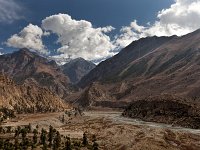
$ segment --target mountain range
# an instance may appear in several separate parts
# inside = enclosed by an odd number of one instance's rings
[[[200,96],[200,29],[194,32],[181,37],[176,36],[164,37],[155,37],[157,36],[143,38],[133,42],[122,50],[116,55],[102,62],[96,66],[92,63],[81,58],[78,58],[67,63],[61,66],[57,65],[55,61],[43,57],[25,48],[10,54],[0,55],[0,71],[3,77],[1,78],[8,78],[12,80],[12,84],[16,84],[16,89],[20,88],[24,86],[25,90],[21,90],[21,95],[27,95],[27,86],[29,86],[35,90],[34,94],[46,93],[39,89],[44,89],[53,94],[53,96],[49,98],[50,102],[54,97],[60,97],[58,101],[75,104],[87,107],[103,107],[122,108],[139,99],[168,94],[170,95],[187,98],[193,103],[197,103]],[[12,91],[12,87],[6,87],[6,83],[2,84],[2,89],[9,88],[5,91]],[[14,105],[10,106],[7,104],[5,106],[14,107]],[[5,100],[1,96],[0,98],[3,99],[3,104]]]
[[[65,64],[64,66],[58,66],[55,61],[49,59],[41,56],[36,53],[25,48],[24,48],[10,54],[0,55],[0,74],[1,78],[0,100],[1,106],[7,107],[13,109],[23,111],[48,111],[56,111],[63,110],[68,106],[69,106],[67,102],[64,102],[69,94],[76,92],[80,90],[74,85],[72,83],[74,80],[71,83],[71,77],[78,81],[80,77],[85,75],[89,71],[86,69],[91,69],[92,63],[82,59],[77,59],[69,62],[69,65]],[[68,75],[67,70],[70,69],[74,75],[70,74]],[[78,65],[84,66],[83,71]],[[44,110],[40,110],[41,107]]]

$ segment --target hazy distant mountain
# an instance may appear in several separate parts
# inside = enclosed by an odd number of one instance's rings
[[[54,61],[60,66],[64,65],[64,64],[68,63],[72,60],[74,59],[69,58],[65,58],[53,56],[49,56],[46,58],[50,61]]]
[[[65,104],[60,97],[56,95],[46,88],[40,88],[39,86],[27,84],[26,83],[22,85],[18,85],[13,81],[9,78],[4,75],[0,74],[0,107],[7,107],[5,108],[13,109],[19,113],[41,112],[45,112],[62,111],[70,106],[66,104]]]
[[[88,74],[91,70],[95,68],[96,65],[89,61],[84,60],[86,59],[81,58],[77,58],[77,59],[72,60],[67,63],[66,64],[62,66],[63,72],[66,76],[68,76],[71,82],[75,84],[75,83],[79,82],[82,77]]]
[[[61,69],[60,68],[54,61],[50,61],[47,59],[43,57],[39,56],[39,55],[24,48],[20,50],[10,54],[1,55],[0,58],[0,72],[1,72],[13,78],[13,79],[16,83],[21,84],[25,83],[34,84],[38,85],[42,87],[46,87],[63,98],[71,92],[71,85],[69,80],[67,76],[63,74]]]
[[[130,102],[137,98],[163,94],[167,93],[168,94],[176,95],[193,98],[199,98],[200,96],[200,30],[181,37],[171,36],[173,37],[151,37],[143,38],[132,43],[115,56],[101,63],[88,74],[79,82],[79,86],[83,87],[87,87],[86,93],[82,93],[82,95],[90,95],[88,100],[84,99],[86,102],[91,100],[93,105],[103,105],[106,103],[115,103],[109,106],[114,106],[114,104],[119,103]],[[105,92],[99,92],[100,91],[107,91]]]

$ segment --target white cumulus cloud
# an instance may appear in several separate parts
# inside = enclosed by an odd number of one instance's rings
[[[110,26],[99,28],[94,28],[91,23],[91,22],[84,20],[78,20],[72,19],[70,15],[64,14],[59,14],[48,17],[42,21],[42,28],[47,31],[49,31],[57,35],[59,37],[58,38],[57,42],[61,44],[61,46],[57,51],[58,53],[62,53],[56,58],[74,58],[81,57],[85,59],[90,60],[102,59],[106,57],[111,56],[115,53],[111,52],[111,50],[115,47],[112,43],[110,37],[105,34],[114,30],[114,28]]]
[[[159,36],[167,36],[176,35],[180,36],[194,31],[200,28],[200,0],[175,0],[175,3],[171,5],[169,9],[164,9],[158,12],[157,19],[152,25],[147,25],[146,27],[138,25],[136,20],[132,22],[129,26],[126,26],[121,29],[121,34],[116,37],[115,44],[119,47],[124,47],[131,43],[133,41],[143,37],[152,36],[154,35]]]
[[[41,28],[36,25],[29,24],[29,25],[22,30],[19,34],[15,34],[13,35],[7,40],[6,45],[10,47],[19,48],[28,48],[36,51],[42,54],[47,54],[48,52],[45,48],[45,47],[42,41],[42,36],[47,35],[49,35],[45,32],[43,32]]]
[[[24,17],[20,14],[22,14],[21,12],[23,9],[20,5],[15,2],[17,1],[11,0],[0,0],[0,23],[11,23],[16,20],[22,19]]]

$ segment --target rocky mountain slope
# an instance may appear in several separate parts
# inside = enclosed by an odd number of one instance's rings
[[[79,82],[79,86],[84,87],[95,81],[108,81],[112,80],[115,81],[117,76],[130,64],[134,61],[140,58],[153,51],[157,48],[173,39],[173,38],[177,38],[175,36],[169,37],[159,37],[153,36],[155,37],[151,37],[143,38],[139,40],[132,43],[121,51],[121,52],[114,56],[108,59],[101,63],[94,69],[88,74]]]
[[[102,101],[102,106],[105,103],[114,102],[123,104],[125,102],[129,103],[135,99],[164,94],[176,95],[190,98],[198,100],[200,96],[200,48],[200,30],[181,37],[171,36],[173,37],[149,37],[141,39],[132,43],[115,56],[101,63],[79,82],[79,86],[88,88],[81,95],[86,95],[90,94],[89,100],[84,99],[85,101],[89,101],[96,97],[94,101]],[[94,88],[100,88],[100,90],[92,92]],[[100,93],[97,91],[102,91],[106,89],[106,92]],[[114,105],[110,105],[111,108]]]
[[[1,74],[0,77],[0,107],[3,107],[11,109],[17,111],[18,113],[45,112],[49,112],[62,111],[67,108],[70,106],[63,102],[63,100],[58,96],[54,94],[49,90],[46,88],[41,88],[37,86],[28,84],[18,85],[12,80],[6,76]]]
[[[24,48],[11,54],[7,54],[3,55],[0,56],[0,72],[5,74],[12,78],[18,84],[22,84],[27,83],[25,84],[35,85],[48,88],[49,89],[54,93],[58,94],[61,98],[65,98],[72,91],[73,91],[70,81],[67,76],[63,74],[61,69],[60,68],[54,61],[50,61],[47,59],[43,57],[39,56],[39,55]]]
[[[75,83],[79,82],[81,78],[87,74],[93,69],[94,69],[96,65],[89,61],[87,61],[82,58],[79,58],[72,60],[61,67],[63,71],[64,74],[69,77],[70,81],[75,84]]]
[[[162,123],[171,124],[175,126],[180,126],[198,129],[199,127],[200,129],[200,113],[199,109],[196,105],[192,104],[185,99],[177,97],[166,95],[161,95],[163,96],[151,97],[147,98],[149,99],[144,99],[133,102],[129,107],[127,107],[123,113],[123,116],[134,118],[143,119],[141,120],[152,122],[158,122]]]

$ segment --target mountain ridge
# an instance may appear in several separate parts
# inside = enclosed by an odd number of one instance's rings
[[[83,76],[87,75],[90,71],[96,67],[96,65],[91,62],[86,60],[82,58],[78,58],[74,59],[70,61],[62,66],[61,67],[63,71],[64,74],[69,77],[70,81],[74,84],[75,84],[80,81]]]
[[[101,63],[87,75],[78,83],[81,88],[94,86],[102,89],[106,89],[106,99],[101,93],[101,97],[97,92],[93,92],[93,96],[91,94],[88,101],[93,100],[93,106],[98,100],[109,102],[114,102],[118,103],[131,102],[135,99],[140,98],[146,98],[150,96],[156,96],[162,94],[167,94],[191,98],[193,100],[200,98],[199,90],[200,76],[200,29],[194,32],[181,37],[174,36],[170,37],[150,37],[141,39],[132,43],[116,55]],[[84,95],[92,92],[93,87],[90,91],[86,90]],[[114,66],[118,66],[118,70],[116,71]],[[94,101],[91,97],[97,97]],[[142,42],[142,47],[138,44]],[[95,96],[99,95],[99,97]]]
[[[13,79],[16,83],[20,84],[27,83],[31,84],[35,84],[38,86],[49,88],[50,90],[58,95],[62,98],[66,97],[69,94],[73,91],[73,88],[70,82],[68,77],[62,73],[62,70],[57,65],[54,61],[50,61],[44,57],[40,56],[34,52],[29,51],[28,49],[24,48],[25,49],[20,49],[20,50],[10,54],[1,55],[0,58],[0,72],[7,75]]]

